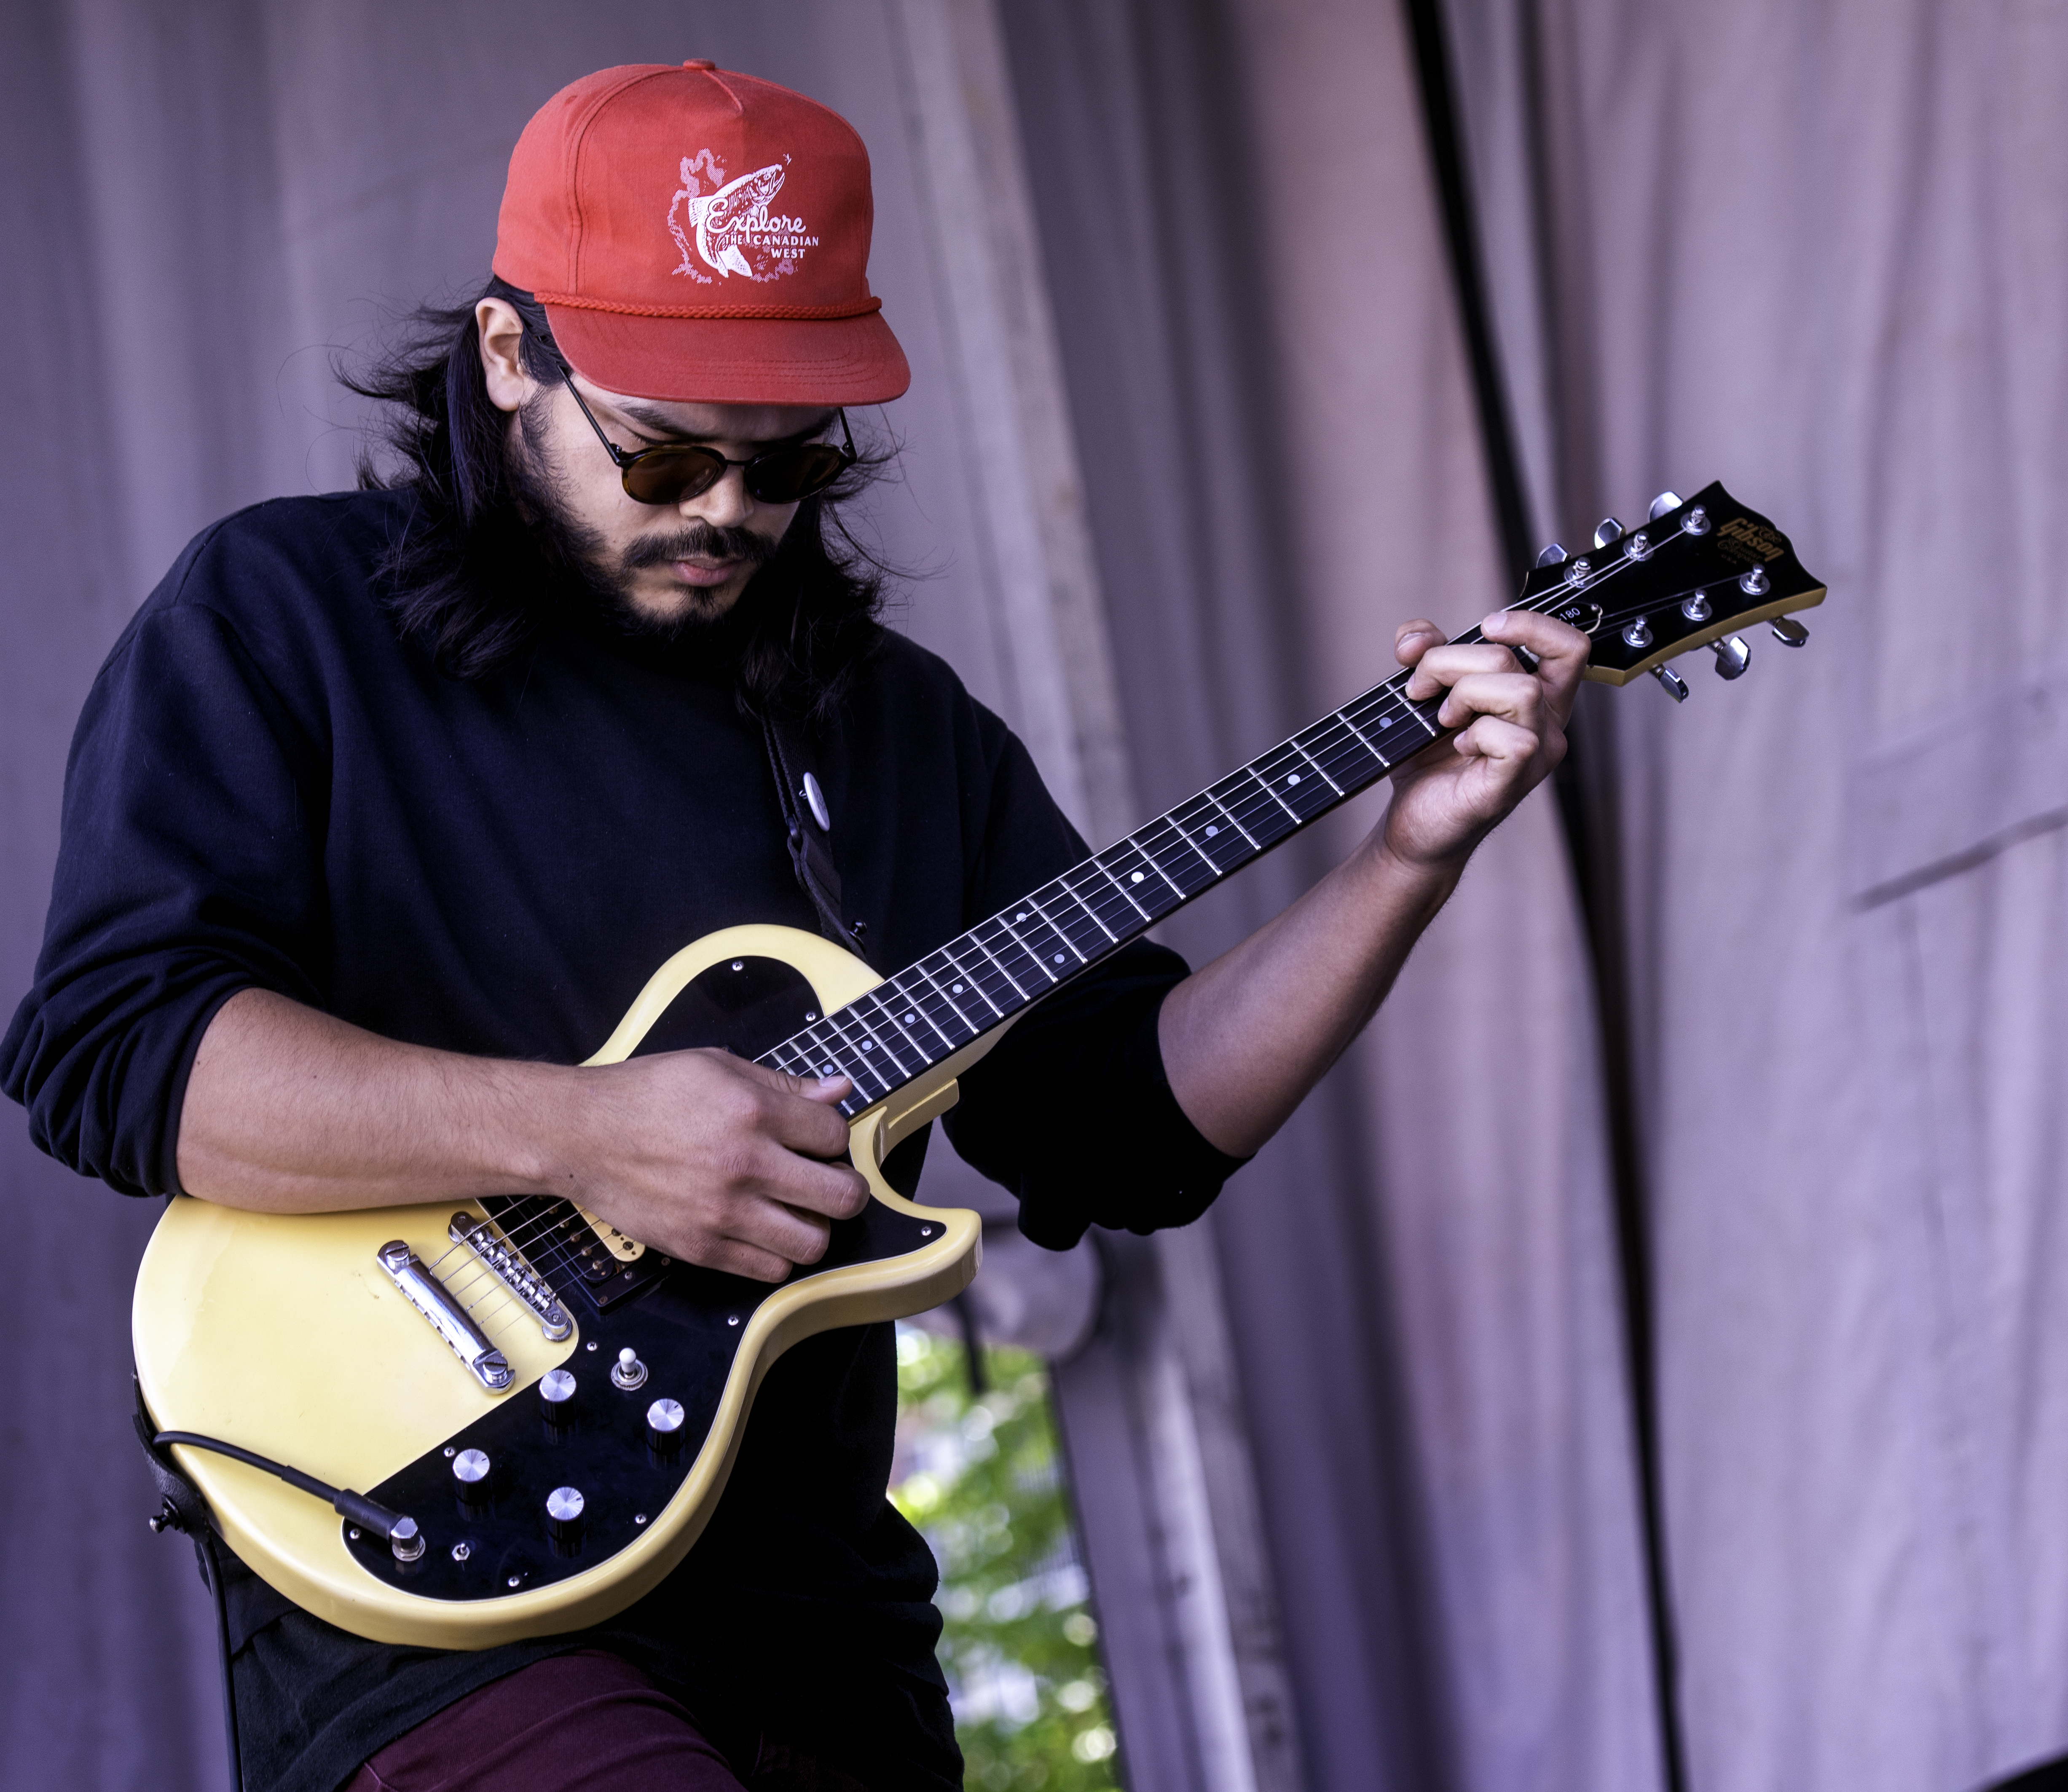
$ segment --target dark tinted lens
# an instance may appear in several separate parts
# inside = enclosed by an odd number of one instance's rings
[[[811,444],[771,450],[755,457],[746,470],[746,482],[749,492],[759,502],[786,503],[797,501],[824,488],[837,477],[847,461],[841,449],[828,444]]]
[[[697,496],[710,488],[724,473],[726,463],[715,452],[696,445],[642,451],[623,472],[621,483],[629,494],[641,502],[656,505],[670,504]]]

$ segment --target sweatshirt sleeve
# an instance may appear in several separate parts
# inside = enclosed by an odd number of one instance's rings
[[[1172,1094],[1161,1054],[1158,1023],[1164,997],[1189,971],[1179,954],[1146,940],[1135,940],[1039,1003],[961,1080],[962,1098],[942,1124],[959,1156],[1019,1197],[1019,1228],[1032,1241],[1056,1250],[1073,1246],[1091,1225],[1145,1233],[1198,1219],[1244,1160],[1219,1152],[1198,1131]],[[969,920],[991,914],[1089,855],[1085,844],[1053,803],[1023,745],[1006,733],[991,780],[991,814],[982,859],[969,892]]]
[[[59,862],[36,977],[0,1046],[0,1076],[7,1095],[27,1107],[33,1142],[61,1162],[132,1195],[177,1193],[177,1127],[188,1074],[203,1032],[221,1005],[242,987],[261,986],[320,1006],[322,880],[320,758],[307,734],[218,612],[177,596],[191,552],[119,641],[89,694],[67,762]]]

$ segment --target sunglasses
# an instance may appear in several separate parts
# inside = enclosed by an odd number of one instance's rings
[[[711,448],[698,445],[665,445],[627,453],[611,441],[574,384],[569,368],[556,358],[559,372],[620,473],[623,490],[637,502],[652,506],[671,506],[701,495],[717,484],[729,467],[741,467],[745,490],[757,502],[791,504],[826,489],[857,458],[843,408],[838,412],[844,442],[840,446],[822,442],[787,445],[767,450],[744,461],[730,460]]]

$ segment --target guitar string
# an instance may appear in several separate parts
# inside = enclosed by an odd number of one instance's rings
[[[1366,729],[1382,738],[1411,717],[1431,726],[1421,713],[1441,705],[1443,692],[1424,700],[1408,700],[1404,693],[1413,668],[1405,668],[1254,758],[1241,767],[1154,819],[1105,851],[1068,870],[1041,890],[1060,885],[1104,928],[1110,929],[1093,905],[1097,896],[1087,900],[1073,882],[1089,869],[1106,880],[1131,903],[1127,890],[1119,885],[1113,869],[1099,860],[1117,855],[1125,858],[1130,848],[1179,899],[1179,905],[1189,899],[1182,886],[1159,860],[1149,843],[1159,830],[1166,829],[1214,866],[1215,882],[1260,855],[1260,847],[1223,870],[1192,840],[1191,831],[1174,818],[1205,805],[1223,808],[1246,836],[1272,831],[1261,822],[1276,811],[1286,813],[1294,826],[1267,843],[1272,845],[1307,825],[1321,811],[1303,816],[1272,791],[1269,782],[1262,774],[1264,768],[1291,754],[1315,762],[1306,742],[1331,763],[1338,763],[1353,739],[1358,741],[1358,750],[1367,758],[1378,758],[1386,771],[1404,760],[1387,762],[1358,736]],[[1576,582],[1566,576],[1534,597],[1520,597],[1505,608],[1545,615],[1607,584],[1666,551],[1670,542],[1660,542],[1642,557],[1624,550]],[[837,1037],[846,1030],[833,1014],[804,1034],[793,1034],[763,1055],[763,1061],[779,1060],[785,1053],[801,1062],[816,1062],[826,1051],[825,1042],[814,1035],[829,1023]],[[926,1006],[924,996],[914,997],[902,987],[903,981],[915,971],[928,981],[937,981],[922,969],[923,959],[846,1006],[839,1014],[853,1013],[861,1002],[874,998],[879,1008],[893,1012],[882,998],[885,985],[917,1011]],[[967,929],[959,937],[983,950],[983,932],[990,927],[1016,939],[1003,910]],[[1087,955],[1056,922],[1046,924],[1081,961],[1079,968],[1105,954],[1096,944]],[[894,1021],[910,1049],[928,1067],[937,1062],[910,1034],[905,1023],[897,1022]],[[1252,793],[1230,792],[1227,803],[1212,794],[1216,788],[1245,777],[1258,789]],[[1051,989],[1074,973],[1071,969],[1058,977],[1022,945],[1020,950],[1048,979]],[[1485,640],[1482,631],[1476,625],[1446,644],[1476,644]],[[956,941],[935,949],[955,965],[967,952],[958,953]],[[1044,989],[1032,997],[1014,986],[1020,1000],[1010,1005],[1017,1009],[1048,992]],[[1325,781],[1335,787],[1338,802],[1345,796],[1323,764],[1315,764]],[[858,1013],[853,1018],[866,1036],[877,1030]],[[951,1002],[951,1006],[965,1028],[973,1026],[967,1014]],[[1038,892],[1020,900],[1028,907],[1038,909]],[[1346,738],[1324,745],[1331,732],[1340,732]],[[910,1079],[906,1074],[888,1086],[894,1089]],[[1605,627],[1610,620],[1603,604],[1603,616],[1597,628]],[[1125,933],[1130,938],[1144,929],[1129,926]],[[971,1038],[979,1037],[985,1028],[971,1028]],[[965,971],[965,981],[976,981],[976,974]],[[1142,911],[1143,918],[1152,924],[1156,918]],[[1688,532],[1676,529],[1671,541]]]
[[[1079,961],[1058,977],[1019,939],[1001,910],[959,936],[983,949],[978,935],[987,926],[1003,933],[1049,980],[1048,988],[1030,994],[1012,985],[1018,1000],[1009,1004],[1009,1012],[1025,1006],[1144,931],[1125,920],[1117,933],[1095,904],[1117,894],[1134,907],[1149,925],[1159,918],[1141,908],[1101,859],[1131,851],[1179,900],[1167,913],[1191,899],[1184,888],[1160,860],[1149,843],[1162,830],[1202,858],[1212,874],[1194,893],[1199,893],[1311,823],[1330,803],[1304,816],[1272,792],[1264,768],[1292,753],[1305,760],[1334,790],[1334,802],[1342,802],[1378,780],[1371,778],[1347,793],[1330,774],[1330,766],[1341,766],[1344,755],[1353,754],[1378,761],[1383,775],[1406,761],[1407,754],[1390,762],[1366,736],[1367,731],[1380,741],[1404,722],[1414,718],[1431,727],[1423,711],[1440,708],[1446,693],[1440,691],[1426,700],[1411,700],[1404,694],[1414,668],[1402,668],[1177,805],[1108,848],[1065,872],[1040,889],[1058,888],[1109,937],[1105,947],[1093,940],[1088,953],[1065,931],[1066,923],[1051,919],[1040,907],[1036,893],[1020,900],[1039,916],[1049,933],[1061,941]],[[938,988],[938,981],[921,968],[926,959],[939,954],[959,969],[953,940],[867,993],[770,1049],[763,1059],[776,1059],[785,1051],[800,1063],[816,1062],[827,1049],[824,1042],[812,1035],[824,1027],[852,1050],[850,1040],[840,1037],[853,1027],[865,1040],[883,1031],[856,1011],[860,1002],[873,996],[877,1007],[889,1016],[905,1048],[926,1069],[990,1029],[974,1026],[959,1003]],[[590,1245],[616,1257],[574,1203],[562,1197],[515,1197],[541,1203],[541,1210],[514,1227],[497,1226],[507,1245],[527,1259],[535,1278],[551,1282],[541,1264],[531,1261],[534,1251],[552,1245],[567,1259],[567,1268],[581,1279],[575,1245],[555,1235],[579,1224]],[[1670,545],[1663,542],[1641,557],[1624,547],[1606,563],[1574,582],[1569,575],[1536,597],[1520,597],[1505,609],[1544,615],[1592,592],[1646,563]],[[915,1014],[927,1012],[926,998],[900,988],[901,981],[913,974],[934,987],[940,1002],[970,1033],[968,1039],[955,1042],[928,1012],[926,1023],[951,1049],[936,1056],[908,1030],[909,1023],[899,1020],[882,994],[886,986],[897,994],[899,1007],[910,1004]],[[1248,851],[1224,868],[1196,843],[1191,829],[1175,818],[1203,807],[1220,809],[1244,836]],[[462,1248],[478,1266],[476,1275],[461,1286],[462,1293],[486,1276],[493,1290],[502,1290],[520,1315],[529,1310],[462,1241],[457,1241],[438,1259],[433,1270]],[[920,1073],[905,1071],[896,1048],[886,1038],[882,1042],[897,1075],[894,1082],[869,1067],[876,1079],[893,1091]],[[1252,793],[1230,792],[1227,802],[1212,794],[1216,787],[1246,777],[1256,789]],[[1073,881],[1089,870],[1112,887],[1088,895]],[[1288,831],[1260,843],[1257,836],[1272,833],[1268,820],[1276,812],[1284,812],[1294,824]],[[1445,644],[1478,644],[1486,639],[1476,624]],[[976,993],[997,1013],[998,1005],[978,988]],[[1606,628],[1610,620],[1605,612],[1596,629]],[[964,970],[963,981],[974,982],[974,974]],[[1687,532],[1676,528],[1673,541]],[[852,1016],[848,1026],[836,1016]]]

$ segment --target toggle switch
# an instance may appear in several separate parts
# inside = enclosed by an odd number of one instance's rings
[[[634,1349],[628,1346],[621,1350],[617,1360],[611,1370],[611,1380],[619,1389],[629,1392],[640,1388],[647,1380],[647,1367],[638,1358]]]

